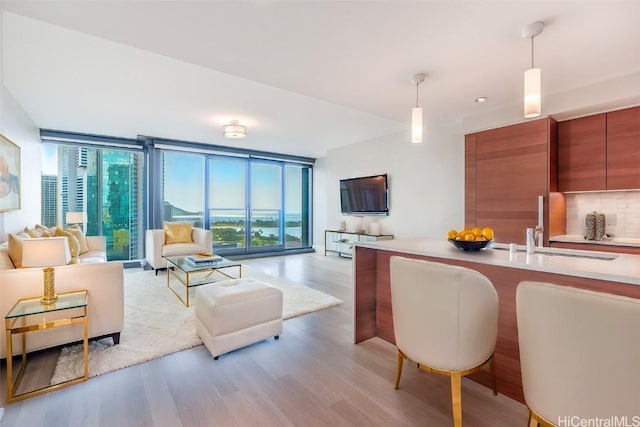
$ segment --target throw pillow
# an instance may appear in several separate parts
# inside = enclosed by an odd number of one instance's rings
[[[81,228],[77,224],[65,229],[70,232],[77,238],[79,245],[79,254],[84,254],[90,251],[84,234]]]
[[[71,257],[78,257],[80,249],[80,245],[77,238],[71,232],[61,229],[57,229],[55,236],[62,236],[67,237],[68,242],[70,251]]]
[[[23,232],[27,234],[32,238],[39,238],[43,237],[43,233],[41,229],[35,229],[37,228],[32,229],[28,229],[26,226],[23,231]]]
[[[192,243],[192,223],[176,223],[164,222],[165,240],[165,244],[178,243]]]
[[[23,239],[12,234],[8,234],[8,247],[9,255],[16,269],[17,268],[22,268]]]
[[[42,235],[42,237],[53,237],[55,232],[55,230],[52,230],[46,227],[39,224],[35,224],[35,229],[40,231]]]

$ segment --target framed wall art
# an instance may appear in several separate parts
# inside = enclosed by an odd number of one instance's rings
[[[20,147],[7,138],[0,134],[0,212],[19,210],[21,205],[21,194],[20,189],[21,185],[20,178],[21,177],[20,170],[21,161],[20,156]]]

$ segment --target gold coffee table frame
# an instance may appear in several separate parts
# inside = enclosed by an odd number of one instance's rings
[[[189,307],[189,290],[191,288],[215,282],[212,278],[213,273],[218,273],[230,279],[242,278],[242,265],[238,262],[233,261],[223,258],[218,261],[195,266],[187,262],[186,257],[180,256],[178,257],[166,257],[167,265],[167,286],[186,307]],[[171,283],[170,276],[172,275],[185,287],[186,293],[185,300],[176,290],[171,287]],[[238,267],[238,277],[234,277],[221,270],[235,267]],[[204,274],[202,278],[194,280],[191,276],[199,273]]]
[[[41,303],[41,296],[19,300],[5,317],[6,344],[7,356],[6,360],[7,366],[7,399],[9,403],[35,396],[85,381],[89,378],[88,371],[88,290],[77,291],[58,294],[58,298],[54,303],[45,305]],[[83,324],[84,368],[83,376],[60,383],[20,394],[14,394],[23,376],[27,364],[26,343],[26,336],[28,332],[55,328],[75,324]],[[22,334],[21,339],[22,351],[21,364],[14,382],[13,378],[13,336],[17,334]],[[65,312],[69,311],[69,316],[47,321],[47,316],[57,312]],[[38,320],[28,323],[28,318],[32,316],[39,316]]]

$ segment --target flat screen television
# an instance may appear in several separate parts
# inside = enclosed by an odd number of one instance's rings
[[[388,190],[388,182],[386,173],[381,175],[353,178],[340,180],[341,212],[346,215],[389,215]]]

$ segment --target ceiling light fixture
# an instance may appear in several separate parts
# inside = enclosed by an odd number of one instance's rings
[[[534,68],[534,38],[543,32],[544,24],[542,21],[537,21],[522,27],[522,38],[531,38],[531,68],[524,72],[524,118],[534,118],[540,116],[541,112],[541,72],[540,68]]]
[[[421,143],[423,134],[423,126],[422,122],[423,118],[422,108],[418,106],[418,98],[419,92],[418,90],[419,84],[423,82],[425,78],[425,74],[421,73],[419,74],[415,74],[411,82],[416,85],[416,106],[412,110],[412,143]]]
[[[477,98],[476,97],[475,102],[480,103],[482,103],[488,100],[488,98],[483,96]]]
[[[238,120],[231,120],[229,124],[222,125],[223,131],[223,136],[230,139],[239,139],[247,137],[247,131],[246,126],[240,125]]]

